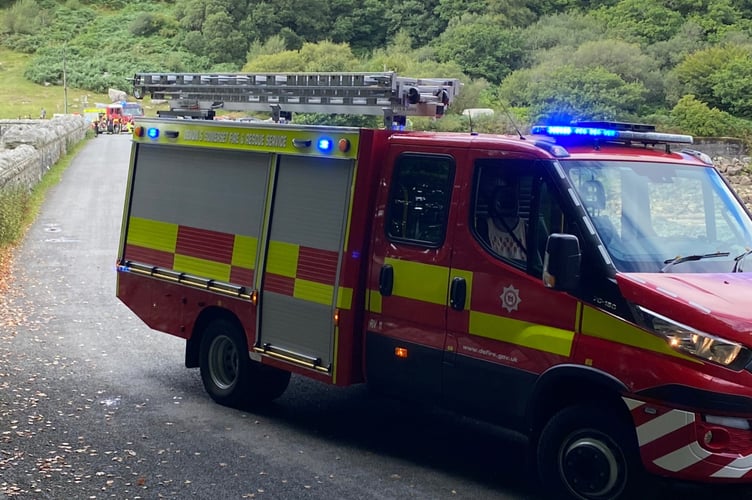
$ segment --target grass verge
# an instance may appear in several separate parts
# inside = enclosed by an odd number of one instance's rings
[[[87,133],[87,138],[77,144],[63,157],[48,170],[39,182],[29,191],[25,189],[14,189],[0,193],[0,303],[10,284],[11,268],[13,260],[13,254],[16,247],[22,240],[30,226],[37,217],[49,189],[53,187],[59,183],[63,174],[73,159],[83,147],[91,136]]]

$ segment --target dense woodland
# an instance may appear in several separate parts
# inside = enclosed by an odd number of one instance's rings
[[[0,0],[0,43],[13,50],[34,55],[25,77],[34,82],[61,85],[65,62],[68,85],[99,92],[111,87],[129,89],[128,78],[140,71],[212,72],[263,71],[393,71],[412,77],[459,77],[463,83],[462,95],[453,108],[454,113],[469,107],[490,107],[500,112],[484,126],[492,131],[506,131],[510,115],[521,128],[542,120],[564,122],[585,119],[608,119],[654,123],[662,129],[707,136],[752,136],[752,0],[737,0],[179,0],[165,1],[141,0]],[[460,126],[459,115],[429,126],[450,128]]]

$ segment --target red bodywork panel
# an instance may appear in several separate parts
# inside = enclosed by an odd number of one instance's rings
[[[677,321],[694,326],[707,332],[712,332],[724,338],[749,345],[752,338],[752,319],[749,314],[752,309],[752,273],[730,273],[726,274],[698,273],[687,274],[677,273],[653,274],[636,273],[616,275],[619,287],[626,299]]]

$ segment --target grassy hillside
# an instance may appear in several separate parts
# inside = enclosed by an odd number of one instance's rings
[[[23,117],[39,118],[41,109],[46,109],[48,119],[55,113],[63,113],[65,109],[64,87],[60,86],[45,86],[32,83],[24,78],[24,71],[31,56],[11,51],[0,47],[0,95],[0,119],[9,119]],[[108,96],[78,89],[67,88],[68,113],[76,113],[87,107],[93,107],[96,102],[109,102]]]

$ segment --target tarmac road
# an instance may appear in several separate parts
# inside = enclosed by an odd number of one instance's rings
[[[103,135],[88,142],[63,176],[62,182],[51,191],[41,213],[15,257],[12,288],[0,303],[0,499],[148,499],[167,498],[230,499],[536,499],[536,485],[525,475],[525,441],[500,429],[436,410],[418,408],[369,395],[364,387],[333,388],[294,376],[288,391],[272,407],[252,414],[215,405],[203,391],[198,371],[183,368],[184,341],[149,329],[115,298],[115,264],[130,145],[130,137]],[[668,497],[707,498],[710,490],[666,489]]]

